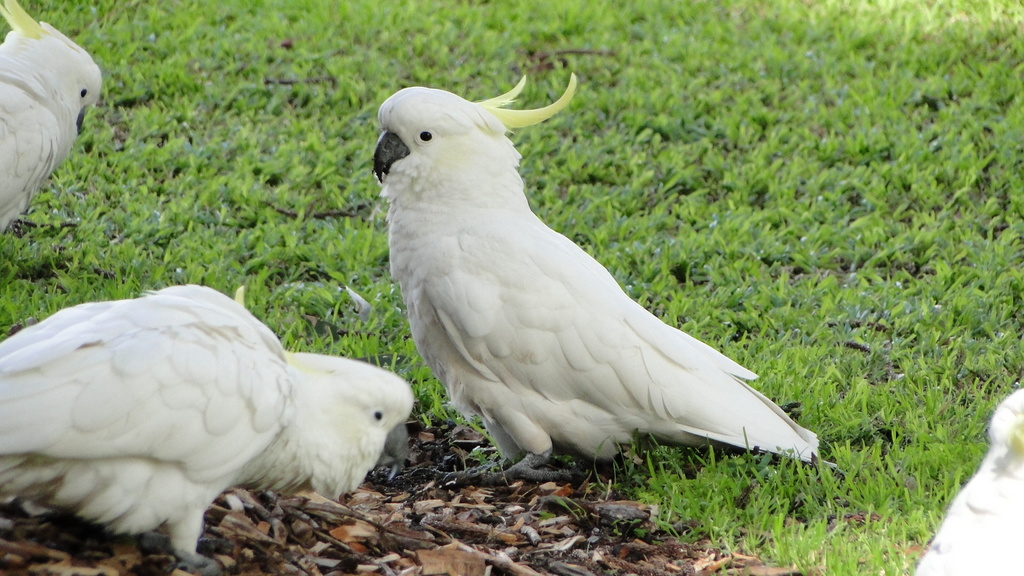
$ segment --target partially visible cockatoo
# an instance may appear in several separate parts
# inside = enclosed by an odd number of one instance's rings
[[[88,53],[48,23],[38,23],[22,9],[16,0],[6,0],[0,7],[0,13],[12,28],[0,46],[0,233],[14,219],[25,210],[31,198],[50,174],[69,154],[82,123],[86,108],[96,103],[101,89],[101,72]]]
[[[946,517],[916,571],[916,576],[965,576],[1020,573],[1020,562],[1015,553],[1024,532],[1024,390],[1018,390],[1000,404],[993,415],[989,431],[991,446],[974,477],[963,487],[950,506]]]
[[[332,499],[357,487],[381,455],[390,430],[403,426],[414,402],[408,383],[392,373],[363,362],[308,353],[286,354],[275,335],[237,302],[207,287],[183,286],[164,289],[138,299],[91,303],[68,308],[0,343],[0,494],[19,495],[72,511],[86,519],[108,525],[114,532],[139,533],[166,524],[175,553],[192,568],[217,568],[195,552],[206,508],[219,493],[234,485],[288,491],[312,489]]]
[[[570,101],[576,85],[575,75],[558,102],[539,110],[502,110],[522,89],[523,81],[509,94],[476,104],[443,90],[415,87],[403,89],[384,101],[378,113],[382,130],[374,156],[374,170],[390,207],[388,212],[391,273],[401,287],[416,346],[463,414],[478,414],[505,458],[526,457],[507,471],[525,478],[543,478],[537,469],[553,451],[608,459],[639,430],[671,443],[697,445],[712,442],[789,454],[810,462],[817,456],[817,435],[797,425],[779,407],[744,382],[757,376],[702,342],[666,324],[629,298],[603,266],[564,236],[550,229],[531,212],[517,168],[520,156],[504,133],[548,119]]]

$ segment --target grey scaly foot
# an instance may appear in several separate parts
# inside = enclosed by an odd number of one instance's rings
[[[182,551],[173,549],[169,536],[156,532],[146,532],[138,536],[139,547],[144,553],[173,555],[178,561],[175,568],[202,576],[222,576],[223,572],[218,562],[212,559],[193,552]]]
[[[541,454],[528,453],[519,461],[500,472],[482,475],[479,480],[480,485],[496,485],[505,484],[512,480],[519,479],[540,483],[552,481],[557,482],[575,482],[584,479],[579,470],[573,470],[565,469],[557,470],[545,467],[551,456],[551,450]]]

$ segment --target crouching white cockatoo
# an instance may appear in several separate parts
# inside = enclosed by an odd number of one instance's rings
[[[1024,532],[1024,390],[1018,390],[1000,404],[993,415],[989,431],[991,446],[974,477],[963,487],[950,506],[946,517],[916,570],[916,576],[968,576],[994,574],[1017,574],[1021,572],[1020,560],[1014,554]]]
[[[390,430],[403,426],[414,401],[407,382],[386,370],[358,361],[306,353],[287,354],[273,333],[237,302],[207,287],[181,286],[164,289],[137,299],[84,304],[68,308],[0,343],[0,494],[21,496],[70,511],[122,533],[139,533],[166,525],[175,552],[191,569],[218,570],[213,562],[195,553],[205,510],[219,493],[234,485],[288,491],[312,489],[332,499],[357,487],[381,455]]]
[[[68,156],[81,126],[86,108],[96,103],[101,89],[101,72],[88,53],[48,23],[38,23],[14,0],[6,0],[0,7],[0,13],[12,28],[0,46],[0,232],[7,228],[8,224],[25,210],[31,198],[54,169]]]
[[[400,285],[418,350],[464,414],[479,415],[505,458],[525,457],[505,473],[536,480],[548,477],[539,470],[553,451],[607,460],[638,431],[671,443],[697,445],[709,442],[789,454],[811,462],[817,456],[817,435],[799,426],[769,399],[743,382],[757,376],[702,342],[666,324],[629,298],[603,266],[564,236],[550,229],[531,212],[517,168],[520,156],[504,133],[545,120],[569,103],[576,86],[575,76],[558,102],[539,110],[502,110],[521,90],[523,82],[504,96],[476,104],[443,90],[416,87],[403,89],[384,101],[378,115],[383,130],[374,156],[374,170],[390,207],[388,212],[391,273]]]

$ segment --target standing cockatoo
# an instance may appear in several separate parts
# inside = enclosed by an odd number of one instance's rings
[[[196,286],[170,287],[137,299],[84,304],[64,310],[0,343],[0,494],[19,495],[75,512],[83,518],[108,525],[114,532],[139,533],[166,524],[175,553],[192,568],[217,568],[195,551],[206,508],[220,492],[233,485],[288,491],[312,489],[332,499],[357,487],[381,455],[390,430],[403,426],[414,402],[408,383],[390,372],[362,362],[313,354],[287,354],[273,333],[240,304],[212,289]]]
[[[96,103],[101,89],[101,72],[88,53],[47,23],[38,23],[23,10],[16,0],[5,0],[0,12],[12,28],[0,46],[0,233],[14,219],[25,210],[32,196],[54,169],[68,156],[82,123],[86,107]]]
[[[1024,390],[1018,390],[1000,404],[993,415],[989,431],[991,446],[974,477],[963,487],[950,506],[946,517],[927,552],[917,567],[916,576],[967,576],[997,574],[1020,574],[1022,565],[1014,553],[1024,534]]]
[[[569,103],[576,86],[575,76],[558,102],[540,110],[501,110],[521,91],[523,81],[509,94],[477,104],[445,91],[420,87],[403,89],[386,100],[378,110],[382,133],[375,152],[374,169],[390,207],[388,212],[391,273],[401,287],[416,346],[462,413],[479,415],[505,458],[527,457],[507,471],[527,479],[546,477],[538,469],[554,451],[607,460],[638,431],[682,446],[715,443],[790,454],[811,462],[817,453],[817,436],[793,422],[776,404],[743,382],[757,376],[697,339],[667,325],[628,297],[604,267],[564,236],[550,229],[531,212],[517,168],[520,156],[504,133],[545,120]]]

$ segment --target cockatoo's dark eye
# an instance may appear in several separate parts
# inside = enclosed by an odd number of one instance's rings
[[[82,98],[86,97],[87,93],[88,95],[88,90],[84,88],[83,87],[80,94]]]
[[[383,416],[382,412],[380,411],[376,411],[374,414],[375,419],[378,421],[382,420]]]
[[[420,140],[421,140],[425,142],[431,141],[433,137],[431,132],[427,131],[422,131],[419,135]]]

